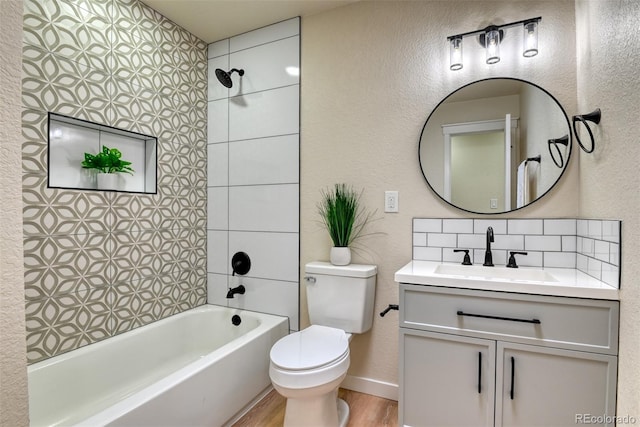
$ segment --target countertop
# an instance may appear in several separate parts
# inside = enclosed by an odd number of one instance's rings
[[[619,290],[576,269],[560,268],[544,268],[544,270],[553,276],[557,281],[514,280],[495,278],[487,279],[479,277],[442,274],[436,273],[436,269],[440,264],[459,265],[454,263],[442,263],[426,261],[411,261],[395,273],[395,281],[401,283],[441,286],[446,287],[530,294],[612,300],[619,300]],[[519,267],[524,271],[528,267]]]

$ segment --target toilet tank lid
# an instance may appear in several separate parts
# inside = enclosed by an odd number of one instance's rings
[[[305,272],[308,273],[329,275],[362,278],[367,278],[377,274],[377,265],[350,264],[345,266],[337,266],[327,262],[321,262],[317,261],[308,263],[305,266]]]

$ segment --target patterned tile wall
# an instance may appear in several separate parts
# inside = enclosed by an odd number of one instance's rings
[[[558,219],[466,219],[414,218],[413,223],[413,259],[440,262],[461,262],[462,254],[452,252],[455,248],[470,249],[469,253],[474,264],[483,262],[486,244],[486,231],[490,225],[494,231],[494,241],[492,245],[493,262],[497,265],[506,265],[509,251],[526,251],[527,255],[517,257],[518,265],[536,267],[559,268],[574,268],[619,289],[620,266],[619,261],[620,235],[621,221],[612,220]]]
[[[207,91],[207,45],[137,0],[24,0],[23,83],[23,174],[25,285],[28,358],[31,363],[80,347],[202,304],[206,303]],[[158,137],[158,195],[52,189],[47,188],[47,115],[49,111]]]

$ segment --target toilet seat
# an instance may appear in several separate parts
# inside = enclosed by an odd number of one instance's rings
[[[346,374],[350,363],[349,350],[349,342],[347,334],[343,330],[317,325],[312,325],[304,330],[289,335],[281,339],[272,347],[270,355],[271,362],[269,372],[273,385],[293,389],[304,389],[323,386],[337,380],[341,381]]]
[[[307,328],[284,337],[274,344],[270,353],[271,362],[279,368],[284,370],[297,371],[314,369],[329,365],[345,356],[349,351],[349,342],[347,334],[343,330],[319,325],[312,325]]]

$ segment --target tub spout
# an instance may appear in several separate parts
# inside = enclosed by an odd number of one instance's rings
[[[243,295],[244,294],[246,290],[244,286],[242,285],[237,286],[239,287],[231,288],[229,289],[226,298],[230,299],[235,297],[233,296],[237,294]]]

